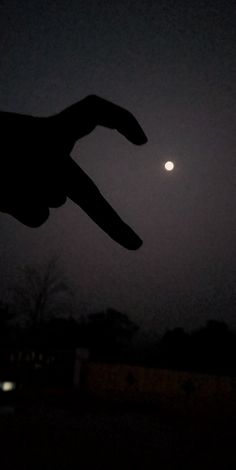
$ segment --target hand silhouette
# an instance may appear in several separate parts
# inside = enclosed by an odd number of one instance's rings
[[[32,227],[38,227],[46,221],[49,215],[49,207],[60,207],[68,197],[84,210],[93,221],[98,225],[113,239],[128,249],[138,249],[142,243],[140,239],[129,226],[125,224],[105,199],[92,181],[69,155],[76,141],[89,133],[98,125],[115,129],[133,143],[139,145],[146,143],[147,139],[139,124],[130,112],[114,104],[99,97],[91,95],[58,114],[46,118],[34,117],[11,113],[0,112],[1,140],[3,151],[0,161],[1,175],[0,202],[0,210],[13,216],[25,225]]]

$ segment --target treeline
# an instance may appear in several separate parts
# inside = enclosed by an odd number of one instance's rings
[[[182,328],[176,328],[166,331],[164,335],[155,341],[147,337],[142,344],[135,341],[140,326],[130,320],[127,314],[111,309],[79,317],[75,316],[70,289],[61,272],[55,259],[51,259],[44,268],[25,268],[20,283],[13,287],[10,302],[0,301],[0,349],[51,350],[72,350],[76,348],[87,348],[92,360],[108,362],[118,362],[138,364],[147,367],[157,367],[217,374],[236,375],[236,335],[223,321],[209,320],[206,325],[189,333]],[[142,336],[141,330],[138,336]]]
[[[54,317],[34,323],[23,325],[15,324],[9,314],[6,306],[0,305],[0,348],[3,349],[64,350],[79,348],[88,348],[90,358],[97,361],[131,363],[148,367],[155,367],[215,374],[236,375],[236,335],[224,322],[209,320],[206,325],[189,333],[182,328],[176,328],[167,331],[160,339],[153,343],[146,338],[146,342],[141,345],[136,344],[135,337],[139,327],[125,314],[112,309],[102,312],[93,313],[79,320],[72,317],[65,318],[61,317]]]
[[[91,314],[84,318],[77,319],[71,316],[67,317],[58,317],[54,316],[35,322],[29,322],[22,324],[15,321],[15,317],[9,314],[7,306],[1,305],[0,306],[0,349],[13,348],[13,349],[55,350],[64,350],[80,348],[84,348],[89,350],[90,357],[95,360],[100,360],[112,362],[115,361],[125,360],[133,338],[139,327],[129,319],[127,315],[112,309],[108,309],[103,312],[98,312]]]
[[[205,325],[188,333],[182,328],[175,328],[166,332],[157,343],[153,345],[144,356],[145,357],[144,364],[151,366],[179,370],[193,371],[201,373],[205,373],[225,375],[236,375],[236,336],[235,332],[231,330],[225,322],[211,319]]]

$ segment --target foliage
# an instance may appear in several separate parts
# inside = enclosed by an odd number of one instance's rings
[[[84,327],[84,341],[91,349],[92,356],[98,359],[111,360],[121,358],[121,354],[124,353],[131,340],[138,329],[138,326],[128,318],[126,314],[117,311],[113,309],[109,309],[104,312],[100,312],[89,315],[87,324]]]
[[[235,362],[236,352],[236,335],[230,330],[225,322],[213,320],[209,320],[205,326],[193,331],[190,333],[185,332],[182,328],[176,328],[165,333],[156,350],[156,364],[160,366],[175,369],[182,369],[219,374],[231,374],[236,372]]]
[[[54,317],[40,323],[32,324],[21,332],[20,341],[21,347],[45,349],[53,349],[57,350],[74,349],[79,346],[80,330],[80,324],[72,317],[65,318],[61,317]]]
[[[12,289],[13,295],[13,308],[17,313],[18,318],[29,326],[34,326],[39,325],[55,315],[57,316],[64,313],[71,313],[71,292],[63,277],[63,275],[59,267],[57,259],[53,257],[43,266],[25,266],[23,269],[22,281]]]

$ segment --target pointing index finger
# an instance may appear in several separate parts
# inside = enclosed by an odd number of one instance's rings
[[[84,210],[95,223],[115,241],[124,247],[130,250],[136,250],[142,245],[142,241],[138,236],[119,216],[105,199],[93,182],[83,170],[74,162],[72,158],[69,158],[67,163],[66,184],[66,188],[68,197]]]

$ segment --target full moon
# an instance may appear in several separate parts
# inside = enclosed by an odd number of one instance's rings
[[[166,167],[164,168],[168,171],[172,171],[174,168],[174,163],[171,161],[167,161],[164,166]]]

